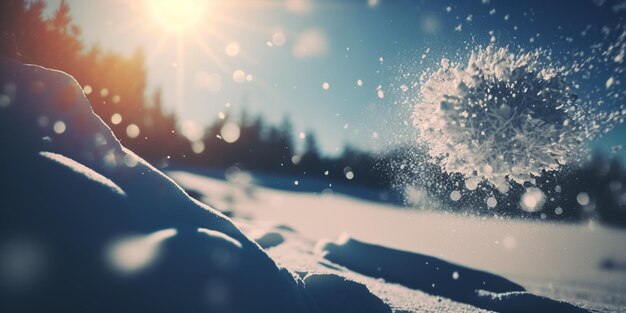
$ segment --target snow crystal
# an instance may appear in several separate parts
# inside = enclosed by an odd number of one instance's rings
[[[458,280],[459,276],[459,273],[456,271],[454,271],[452,275],[452,277],[454,280]]]
[[[620,50],[620,52],[613,58],[614,62],[618,63],[622,63],[624,59],[625,54],[625,50]]]
[[[489,181],[502,191],[508,189],[507,178],[520,183],[531,180],[531,175],[539,175],[542,170],[553,170],[568,162],[570,153],[579,148],[584,137],[583,130],[576,122],[576,97],[563,79],[560,71],[543,62],[540,57],[544,52],[540,50],[514,55],[506,48],[495,49],[492,45],[471,54],[467,66],[452,63],[447,59],[441,59],[441,68],[432,73],[421,88],[421,93],[413,114],[414,124],[420,133],[420,139],[429,145],[431,157],[442,157],[441,163],[447,172],[459,172],[470,178],[474,174]],[[471,190],[476,189],[472,180],[465,186]]]
[[[239,139],[240,135],[240,126],[233,122],[229,122],[225,124],[224,125],[220,130],[220,134],[223,140],[228,143],[233,143],[237,141]]]
[[[590,203],[590,199],[589,194],[585,192],[582,192],[578,194],[576,198],[577,202],[582,206],[585,206],[589,204]]]
[[[354,178],[354,174],[353,170],[349,167],[345,167],[343,171],[345,176],[348,180],[352,180]]]
[[[477,179],[474,177],[470,177],[472,178],[468,178],[465,182],[465,187],[469,190],[474,190],[477,188],[478,184]]]
[[[534,187],[531,187],[526,190],[526,192],[522,195],[520,205],[522,209],[528,212],[536,212],[542,209],[543,205],[545,201],[545,196],[543,192],[538,188]]]
[[[192,142],[191,147],[193,152],[197,154],[201,154],[205,149],[205,144],[201,141],[194,141],[196,142]]]
[[[497,200],[493,197],[489,197],[488,199],[487,197],[486,203],[489,208],[495,208],[497,204]]]
[[[328,82],[324,82],[322,85],[322,87],[324,90],[328,90],[330,87],[329,83]]]
[[[460,200],[462,195],[461,194],[458,190],[457,190],[450,192],[450,196],[451,200],[456,201]]]
[[[116,125],[122,122],[122,116],[118,113],[114,113],[111,117],[111,122],[115,125]]]
[[[237,83],[243,83],[245,80],[246,75],[245,72],[239,69],[238,69],[234,71],[232,77],[233,77],[233,81]]]
[[[605,84],[606,88],[607,89],[608,89],[612,86],[614,82],[614,78],[613,77],[609,77],[606,82]]]
[[[296,154],[291,157],[291,160],[292,164],[296,165],[300,163],[301,159],[301,156]]]
[[[440,63],[442,68],[444,69],[448,69],[449,67],[449,60],[445,58],[443,58]]]
[[[230,42],[225,48],[225,53],[230,57],[234,57],[238,55],[240,51],[240,47],[238,43],[236,42]]]
[[[182,135],[186,137],[190,142],[194,142],[202,140],[204,137],[204,129],[197,123],[191,120],[184,120],[182,123],[180,131],[181,131]]]
[[[140,130],[138,126],[134,124],[129,124],[126,129],[126,133],[129,138],[135,138],[139,136],[140,132]]]
[[[57,134],[61,134],[65,132],[66,128],[66,124],[62,121],[58,121],[54,123],[53,128],[54,132]]]
[[[363,81],[360,79],[358,79],[357,82],[357,86],[361,87],[363,85]]]
[[[377,94],[378,98],[383,99],[384,97],[384,91],[382,89],[382,85],[378,85],[377,88]]]
[[[286,41],[286,37],[284,33],[280,32],[277,32],[272,35],[272,42],[271,40],[272,45],[279,46],[280,46],[284,45]]]

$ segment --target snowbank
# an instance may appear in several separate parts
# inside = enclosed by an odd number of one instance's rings
[[[0,251],[0,312],[45,311],[122,312],[126,311],[201,312],[318,312],[317,306],[304,288],[302,280],[279,266],[254,242],[241,233],[230,220],[211,208],[192,199],[170,179],[122,146],[109,129],[94,113],[76,81],[62,72],[0,59],[0,95],[6,105],[0,108],[0,137],[3,149],[0,159],[1,186]]]
[[[337,242],[326,243],[323,247],[326,259],[357,272],[372,277],[381,278],[388,282],[396,283],[431,294],[445,297],[452,300],[473,305],[480,308],[501,312],[589,312],[570,304],[527,293],[523,287],[504,278],[493,274],[450,263],[437,258],[365,243],[351,238],[344,238]]]
[[[304,277],[305,283],[309,291],[315,299],[319,306],[321,311],[327,313],[392,313],[391,308],[380,299],[371,293],[365,285],[338,275],[332,274],[309,274]]]
[[[176,171],[167,173],[184,187],[193,189],[219,207],[228,207],[234,214],[233,221],[247,234],[254,238],[261,238],[265,233],[276,232],[283,236],[284,242],[266,251],[272,258],[292,271],[300,273],[332,272],[364,284],[396,312],[486,312],[483,309],[395,283],[377,274],[364,275],[342,264],[333,262],[316,253],[320,239],[336,238],[346,231],[353,238],[379,246],[378,252],[362,255],[362,259],[384,259],[388,248],[418,253],[413,258],[418,260],[432,258],[452,266],[458,264],[512,280],[539,297],[518,295],[508,296],[506,292],[493,292],[494,298],[483,289],[481,298],[475,297],[476,305],[485,306],[477,302],[488,302],[497,312],[507,305],[509,309],[517,307],[516,301],[529,298],[528,305],[550,305],[546,297],[568,302],[596,312],[622,312],[626,306],[626,271],[606,265],[606,260],[614,260],[613,264],[621,264],[626,258],[626,250],[614,248],[623,245],[626,232],[593,224],[570,224],[474,217],[419,210],[399,210],[395,207],[338,195],[289,192],[254,186],[254,198],[247,195],[241,186],[189,172]],[[420,268],[418,263],[405,270],[405,280]],[[437,273],[426,272],[424,277],[437,277]],[[453,271],[448,276],[441,278],[452,279]],[[459,280],[463,280],[464,274],[459,272]],[[469,295],[476,290],[466,289]],[[504,301],[497,298],[509,297]]]

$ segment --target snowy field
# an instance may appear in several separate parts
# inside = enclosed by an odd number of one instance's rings
[[[626,310],[626,251],[623,247],[626,239],[626,231],[609,228],[595,224],[561,224],[477,218],[417,210],[404,210],[393,206],[365,201],[337,194],[303,193],[271,189],[248,184],[239,184],[182,171],[171,171],[166,174],[204,202],[233,215],[233,220],[249,237],[256,238],[272,257],[282,265],[296,272],[326,271],[337,272],[366,284],[370,290],[391,305],[395,312],[434,311],[448,310],[461,311],[478,311],[475,307],[450,301],[396,284],[392,284],[356,273],[323,258],[320,248],[325,241],[345,241],[348,237],[383,246],[420,253],[484,271],[501,275],[523,286],[533,293],[573,303],[594,311],[620,312]],[[600,265],[609,259],[619,265],[612,269],[607,269]]]

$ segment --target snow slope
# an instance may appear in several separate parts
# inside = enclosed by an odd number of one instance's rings
[[[109,129],[92,110],[77,82],[65,73],[0,58],[0,96],[4,103],[0,110],[0,139],[3,149],[0,160],[0,312],[239,312],[320,312],[314,300],[305,289],[301,279],[275,263],[256,243],[248,238],[227,218],[214,209],[192,199],[166,176],[122,146]]]
[[[316,241],[318,251],[326,240],[333,240],[347,233],[353,238],[382,246],[411,251],[504,276],[536,294],[568,301],[593,310],[618,312],[626,309],[626,271],[602,269],[600,264],[607,259],[622,263],[626,258],[626,250],[622,249],[626,232],[593,224],[577,225],[486,219],[426,211],[406,210],[338,195],[289,192],[246,185],[239,185],[182,171],[166,173],[186,189],[193,190],[216,207],[228,209],[235,214],[234,222],[253,238],[260,238],[268,233],[281,234],[283,243],[273,245],[267,252],[285,267],[296,270],[328,270],[328,261],[309,255],[315,251]],[[438,303],[438,298],[394,284],[382,284],[377,280],[348,270],[349,276],[365,283],[374,292],[400,311],[429,310],[475,310],[471,307],[444,301]],[[283,228],[296,230],[291,233]],[[275,225],[287,225],[277,229]],[[340,268],[345,276],[346,269]]]

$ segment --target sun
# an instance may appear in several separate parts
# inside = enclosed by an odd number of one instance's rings
[[[150,9],[153,15],[159,23],[167,29],[180,31],[188,29],[198,24],[199,21],[204,13],[206,1],[202,0],[147,0]]]

